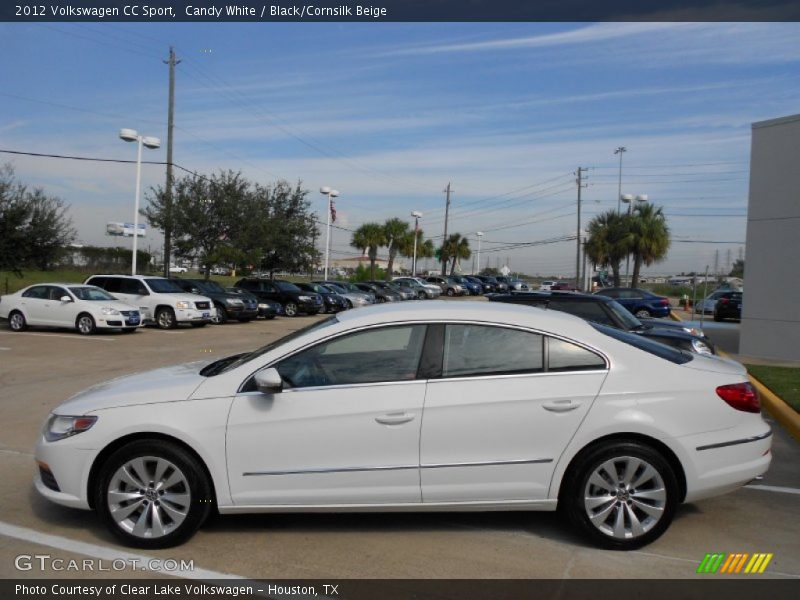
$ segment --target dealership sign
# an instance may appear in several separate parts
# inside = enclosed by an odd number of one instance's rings
[[[112,222],[108,222],[106,232],[107,235],[133,237],[134,233],[134,223]],[[146,233],[146,225],[142,223],[143,224],[138,224],[138,228],[137,233],[138,237],[145,237]]]

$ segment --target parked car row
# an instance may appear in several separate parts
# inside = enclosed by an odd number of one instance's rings
[[[500,293],[512,291],[528,291],[529,287],[527,283],[517,278],[500,276],[476,276],[456,275],[444,276],[438,275],[429,277],[424,281],[439,287],[443,295],[452,296],[480,295],[494,293]]]

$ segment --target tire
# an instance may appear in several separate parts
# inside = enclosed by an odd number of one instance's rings
[[[201,328],[205,327],[208,323],[206,322],[193,322],[189,324],[194,328]]]
[[[559,507],[574,527],[600,547],[617,550],[632,550],[651,543],[662,535],[672,521],[677,504],[679,489],[677,478],[668,461],[650,446],[637,442],[618,441],[600,444],[585,451],[577,457],[565,477],[559,501]],[[616,517],[621,513],[621,525]],[[628,476],[627,468],[634,468]],[[611,477],[616,480],[612,483],[608,482]],[[639,524],[638,532],[634,522]]]
[[[651,314],[649,310],[645,309],[640,309],[635,312],[635,316],[638,318],[650,318]]]
[[[214,321],[217,324],[224,324],[228,322],[229,316],[227,311],[224,306],[219,306],[215,306],[217,315]]]
[[[18,311],[12,311],[9,315],[9,326],[12,331],[17,332],[25,331],[28,327],[25,317],[22,312]]]
[[[348,309],[352,309],[353,308],[353,304],[351,300],[350,299],[346,299]]]
[[[104,524],[113,535],[127,546],[152,549],[176,546],[189,539],[207,519],[213,507],[214,501],[211,483],[203,466],[196,457],[182,447],[164,440],[138,440],[129,443],[114,452],[100,467],[93,491],[94,506]],[[152,520],[156,514],[160,521]]]
[[[446,291],[446,295],[449,297],[453,297],[455,294],[454,290],[452,288],[448,288]]]
[[[420,300],[422,300],[426,299],[426,293],[423,291],[419,291],[417,294],[417,298]]]
[[[76,328],[81,335],[93,335],[96,331],[96,324],[94,319],[89,313],[82,313],[78,315],[75,324]]]
[[[287,316],[292,317],[296,317],[298,314],[298,307],[296,303],[292,302],[287,302],[284,306],[284,311]]]
[[[173,308],[167,307],[159,307],[155,314],[155,321],[158,328],[167,330],[177,328],[177,322]]]

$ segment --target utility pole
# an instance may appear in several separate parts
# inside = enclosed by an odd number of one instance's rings
[[[614,150],[614,154],[619,154],[619,176],[618,181],[617,210],[618,214],[620,212],[621,204],[620,205],[622,192],[621,193],[622,185],[622,159],[623,155],[627,150],[625,146],[620,146]]]
[[[171,258],[172,212],[173,156],[174,99],[175,66],[182,61],[176,59],[174,48],[170,45],[168,61],[162,61],[169,66],[169,87],[168,110],[168,119],[166,167],[165,208],[165,217],[163,267],[164,277],[170,277],[169,266]]]
[[[714,267],[713,273],[714,273],[715,278],[719,279],[719,249],[715,250]]]
[[[444,226],[444,234],[442,246],[442,271],[441,275],[444,277],[447,273],[447,266],[448,258],[445,248],[447,243],[448,229],[449,209],[451,201],[451,184],[449,181],[446,188],[444,191],[446,194],[446,206]]]
[[[576,246],[576,288],[581,286],[580,272],[581,258],[580,260],[581,252],[581,190],[589,185],[583,183],[583,175],[588,169],[586,168],[578,167],[576,180],[577,186],[577,223]]]

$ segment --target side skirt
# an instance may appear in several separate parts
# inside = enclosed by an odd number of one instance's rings
[[[451,512],[458,511],[471,512],[494,511],[555,511],[557,507],[557,500],[511,500],[499,502],[485,502],[417,503],[381,504],[304,505],[265,505],[243,506],[218,506],[219,514],[276,513],[302,512],[315,513],[362,512]]]

